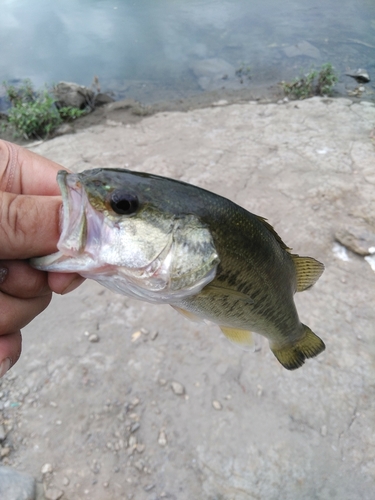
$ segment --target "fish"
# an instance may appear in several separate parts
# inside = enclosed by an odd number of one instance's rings
[[[153,303],[166,303],[191,320],[212,322],[218,325],[229,340],[245,348],[253,344],[252,333],[257,333],[267,338],[271,350],[281,365],[290,370],[301,367],[307,358],[315,357],[325,349],[325,343],[300,321],[294,301],[294,293],[310,289],[324,272],[324,265],[312,257],[304,257],[293,253],[265,218],[253,214],[226,198],[199,187],[166,177],[123,169],[99,168],[76,173],[58,171],[57,180],[62,196],[62,227],[56,253],[32,259],[30,264],[37,269],[52,272],[76,272],[84,277],[93,279],[117,293]]]

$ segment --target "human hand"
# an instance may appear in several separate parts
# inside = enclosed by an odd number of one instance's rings
[[[20,330],[47,307],[54,292],[62,294],[67,293],[80,285],[84,279],[76,274],[48,273],[32,269],[26,259],[56,252],[59,235],[59,223],[61,204],[60,192],[56,180],[56,173],[64,167],[11,143],[0,140],[0,378],[20,357],[22,340]]]

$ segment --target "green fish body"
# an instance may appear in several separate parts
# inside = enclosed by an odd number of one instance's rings
[[[34,259],[32,264],[39,269],[63,272],[77,272],[86,277],[94,279],[114,290],[146,301],[171,304],[174,308],[189,317],[209,320],[219,325],[226,336],[235,343],[246,345],[251,342],[251,332],[256,332],[268,338],[272,352],[286,369],[295,369],[302,365],[305,359],[315,356],[324,350],[324,342],[306,326],[300,322],[294,302],[294,294],[312,286],[324,271],[324,265],[310,257],[301,257],[292,253],[266,220],[249,212],[227,199],[203,189],[178,181],[154,175],[117,169],[98,169],[70,175],[63,171],[59,172],[58,181],[63,197],[63,226],[57,253],[50,256]]]

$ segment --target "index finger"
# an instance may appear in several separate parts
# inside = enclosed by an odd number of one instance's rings
[[[56,180],[57,172],[62,169],[66,169],[62,166],[50,160],[12,143],[6,141],[0,140],[0,189],[17,194],[44,195],[50,196],[59,195],[60,191]]]

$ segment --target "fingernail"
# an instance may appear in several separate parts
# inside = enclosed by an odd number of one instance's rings
[[[4,359],[0,365],[0,378],[3,377],[6,372],[10,369],[12,362],[10,358],[6,358],[5,361]]]
[[[64,295],[74,290],[80,286],[80,284],[82,284],[85,279],[83,277],[79,276],[78,276],[68,285],[66,289],[64,289],[61,293],[61,295]]]
[[[4,267],[0,267],[0,284],[2,284],[5,280],[7,276],[8,272],[8,269]]]

